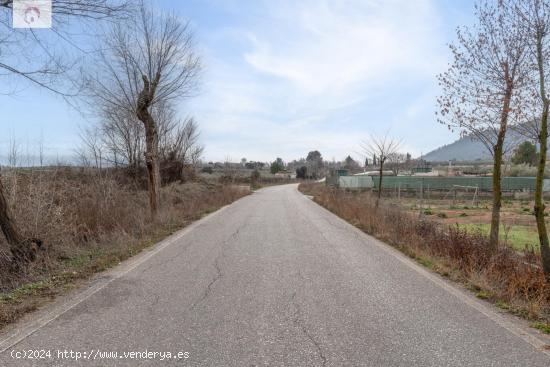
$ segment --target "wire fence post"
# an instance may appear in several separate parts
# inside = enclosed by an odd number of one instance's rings
[[[399,182],[398,189],[398,201],[400,201],[401,195],[400,196],[401,186],[401,182]]]
[[[420,206],[421,210],[422,210],[424,206],[423,199],[423,180],[421,180],[420,185]]]

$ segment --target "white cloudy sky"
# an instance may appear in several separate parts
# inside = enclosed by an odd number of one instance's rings
[[[289,160],[305,156],[309,150],[319,149],[326,159],[341,159],[350,154],[359,158],[358,143],[372,133],[381,134],[387,132],[404,140],[404,149],[416,156],[456,139],[445,127],[437,124],[435,117],[437,86],[435,75],[444,69],[450,56],[446,44],[452,40],[456,26],[470,23],[473,5],[470,1],[400,0],[279,0],[275,1],[203,0],[176,1],[158,0],[157,7],[175,10],[192,21],[204,67],[201,88],[196,98],[180,103],[180,114],[195,116],[201,127],[206,160],[246,159],[267,161],[279,157]],[[14,97],[0,96],[0,107],[5,112],[0,127],[0,155],[6,152],[9,137],[15,137],[25,149],[30,151],[42,135],[51,155],[69,155],[78,143],[78,126],[85,123],[80,116],[55,97],[44,92],[29,88]]]

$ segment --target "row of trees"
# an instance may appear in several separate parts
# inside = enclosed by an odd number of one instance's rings
[[[270,163],[269,168],[270,168],[270,172],[274,174],[283,171],[291,171],[295,172],[297,177],[302,179],[311,178],[316,179],[322,177],[326,169],[330,164],[324,161],[320,152],[316,150],[308,152],[306,157],[286,163],[280,158],[276,158],[276,160]]]
[[[341,161],[325,161],[319,151],[310,151],[306,157],[286,163],[280,157],[267,165],[272,173],[277,173],[283,171],[296,172],[297,178],[312,178],[316,179],[325,176],[331,169],[345,169],[353,173],[360,172],[368,168],[383,169],[390,169],[396,176],[402,169],[410,169],[414,161],[409,153],[402,153],[399,151],[400,145],[400,140],[384,136],[380,137],[372,136],[370,141],[361,142],[362,154],[367,157],[363,166],[349,155]],[[260,167],[257,162],[249,162],[243,157],[239,166],[249,169],[261,169],[264,165],[262,162]],[[386,139],[386,144],[382,143]]]
[[[196,88],[201,65],[198,57],[195,53],[193,36],[188,22],[183,21],[174,14],[157,12],[143,1],[138,2],[110,0],[52,0],[52,6],[57,28],[51,31],[47,40],[40,39],[30,30],[11,29],[8,16],[0,18],[8,32],[0,40],[0,69],[12,78],[21,78],[61,96],[98,120],[95,132],[84,132],[85,140],[99,165],[104,160],[137,168],[143,161],[148,173],[149,202],[152,220],[156,218],[160,203],[160,159],[191,162],[197,159],[203,149],[197,144],[198,136],[197,124],[191,119],[180,121],[175,112],[178,101],[192,96]],[[0,225],[17,263],[34,259],[38,240],[23,238],[14,222],[5,199],[0,179]],[[72,48],[77,53],[83,51],[74,40],[80,36],[64,30],[74,26],[78,19],[78,27],[105,20],[96,49],[84,57],[71,58],[67,48]],[[62,55],[57,57],[48,43],[66,43]],[[0,11],[11,14],[13,1],[0,1]],[[37,44],[36,49],[28,46],[29,39]],[[75,69],[79,71],[77,77],[69,72]]]
[[[501,0],[497,1],[479,0],[475,8],[476,21],[474,26],[457,29],[457,39],[450,47],[454,59],[448,70],[438,76],[442,91],[438,101],[440,108],[439,121],[452,129],[457,128],[461,134],[472,134],[484,144],[493,157],[493,195],[490,244],[494,250],[498,246],[501,202],[501,181],[503,157],[506,151],[505,138],[511,128],[537,142],[539,149],[534,209],[539,237],[543,266],[546,277],[550,282],[550,250],[544,217],[543,180],[547,156],[548,124],[548,112],[550,101],[547,91],[548,73],[550,69],[550,2],[546,0]]]
[[[319,151],[310,151],[306,157],[299,160],[295,160],[286,164],[279,158],[270,164],[271,173],[276,173],[284,170],[296,172],[296,177],[302,179],[312,178],[315,179],[320,178],[325,175],[332,169],[345,169],[351,172],[361,172],[363,168],[360,163],[355,160],[349,155],[342,161],[325,161]],[[381,138],[373,136],[370,141],[362,143],[362,154],[368,157],[374,157],[370,162],[368,158],[365,161],[365,169],[369,165],[378,169],[382,169],[387,168],[398,174],[402,168],[408,168],[408,164],[412,162],[411,155],[407,153],[401,153],[398,151],[400,146],[400,141],[395,139],[389,138],[387,135]],[[386,139],[386,145],[382,142]],[[380,143],[380,145],[375,144]]]

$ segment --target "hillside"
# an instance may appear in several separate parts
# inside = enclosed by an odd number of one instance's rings
[[[453,160],[462,161],[489,160],[491,159],[490,155],[485,146],[481,142],[470,137],[464,137],[450,144],[444,145],[422,156],[424,159],[431,162],[437,162]]]
[[[452,160],[461,161],[474,161],[478,160],[485,161],[490,161],[492,158],[486,147],[472,136],[465,136],[448,145],[444,145],[422,156],[424,159],[431,162],[439,162]],[[510,132],[506,140],[506,144],[511,148],[518,143],[527,140],[526,138],[514,132]]]

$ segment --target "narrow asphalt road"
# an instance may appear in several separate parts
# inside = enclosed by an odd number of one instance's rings
[[[263,189],[200,221],[196,225],[117,270],[100,277],[77,297],[78,303],[41,316],[41,320],[31,319],[8,339],[0,337],[0,350],[7,348],[0,356],[1,366],[120,366],[151,365],[234,366],[550,366],[549,355],[436,282],[370,237],[361,233],[299,193],[294,184]],[[16,359],[12,357],[30,350],[39,351],[35,356],[44,359]],[[154,352],[169,352],[182,358],[163,359]],[[125,353],[138,352],[133,358]],[[50,358],[40,350],[50,351]],[[74,354],[59,355],[58,351]]]

